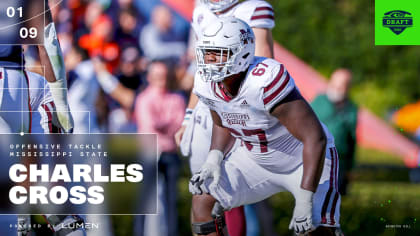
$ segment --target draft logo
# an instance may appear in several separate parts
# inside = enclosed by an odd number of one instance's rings
[[[383,19],[383,26],[388,28],[394,33],[397,35],[401,34],[407,27],[412,27],[413,25],[413,18],[409,12],[398,10],[394,10],[385,13]]]

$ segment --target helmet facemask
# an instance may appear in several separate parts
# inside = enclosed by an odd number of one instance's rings
[[[234,46],[223,47],[205,46],[197,46],[196,49],[197,65],[199,73],[201,73],[202,77],[206,82],[211,81],[218,82],[235,73],[234,69],[236,58],[238,54],[240,45],[236,45]],[[206,63],[205,59],[206,53],[213,53],[217,55],[219,61],[214,62]],[[223,61],[223,58],[226,54],[226,61]]]

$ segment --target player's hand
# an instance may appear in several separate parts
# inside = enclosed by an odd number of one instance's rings
[[[182,139],[183,136],[187,127],[188,123],[189,123],[193,113],[193,109],[187,108],[185,112],[184,121],[183,121],[181,126],[177,132],[176,131],[175,137],[175,141],[177,146],[180,147]]]
[[[305,235],[310,232],[314,230],[314,226],[312,224],[312,202],[313,192],[304,189],[300,189],[300,191],[296,194],[295,198],[296,200],[296,204],[294,210],[292,219],[289,225],[289,229],[294,230],[296,235]]]
[[[202,167],[200,171],[193,175],[189,183],[189,191],[194,195],[199,195],[203,193],[202,185],[206,179],[210,178],[214,178],[210,185],[209,188],[214,188],[219,182],[221,174],[221,170],[220,165],[209,163],[206,162]]]
[[[202,185],[204,181],[210,178],[214,179],[210,184],[209,189],[214,189],[218,184],[220,180],[221,174],[221,163],[223,159],[223,153],[218,150],[211,150],[208,155],[206,162],[203,165],[198,173],[194,174],[190,180],[189,187],[190,192],[195,195],[203,193]]]
[[[175,134],[175,141],[177,146],[180,147],[180,144],[184,133],[186,129],[186,125],[182,125]]]
[[[194,195],[199,195],[203,194],[203,190],[201,188],[202,183],[203,185],[203,180],[201,179],[200,172],[197,172],[197,173],[193,175],[189,182],[189,192],[193,194]]]
[[[58,80],[54,82],[50,82],[48,83],[52,97],[54,101],[55,106],[55,110],[54,114],[55,114],[53,121],[56,126],[60,128],[66,133],[72,133],[73,131],[74,123],[72,115],[70,111],[69,105],[67,97],[67,89],[66,80],[62,79],[63,80]]]
[[[54,125],[60,128],[65,132],[63,133],[73,133],[74,123],[73,118],[68,107],[66,108],[68,109],[63,108],[59,109],[60,108],[56,107],[56,119],[53,119],[53,121]]]

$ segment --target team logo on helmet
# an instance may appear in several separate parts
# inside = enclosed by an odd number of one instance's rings
[[[241,32],[240,39],[243,44],[248,44],[248,40],[249,41],[252,43],[254,43],[254,38],[253,40],[252,34],[249,28],[248,30],[247,28],[246,32],[244,29],[240,29],[240,34]]]
[[[413,18],[409,12],[398,10],[394,10],[385,13],[383,19],[383,26],[389,28],[390,28],[391,31],[397,35],[401,34],[407,27],[412,27],[413,25]]]

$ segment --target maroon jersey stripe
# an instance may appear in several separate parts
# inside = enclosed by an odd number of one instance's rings
[[[49,130],[52,134],[53,130],[52,121],[52,115],[49,108],[46,104],[43,104],[41,105],[42,107],[45,111],[48,117],[48,124]]]
[[[263,99],[264,105],[265,105],[272,101],[286,86],[290,79],[290,77],[288,73],[287,73],[286,77],[282,84],[281,85],[277,90],[267,97]]]
[[[329,189],[324,200],[321,213],[321,222],[322,224],[326,224],[327,223],[326,218],[326,213],[327,209],[330,199],[333,188],[334,162],[334,152],[332,148],[330,148],[331,162],[330,174],[330,178]]]
[[[273,12],[273,9],[270,7],[257,7],[254,12],[259,11],[267,10]]]
[[[335,211],[337,203],[339,197],[338,188],[338,181],[337,177],[338,167],[338,154],[336,148],[333,148],[334,157],[333,155],[333,157],[335,161],[336,165],[335,164],[334,176],[333,178],[335,183],[333,183],[333,185],[335,188],[335,195],[333,200],[332,207],[330,213],[330,223],[331,225],[335,225],[335,220],[334,215],[335,217]]]
[[[26,71],[27,70],[23,70],[25,77],[28,87],[28,100],[29,116],[29,126],[28,133],[31,133],[32,131],[32,108],[30,102],[31,98],[30,97],[30,90],[29,77]]]
[[[258,16],[253,16],[252,15],[251,20],[266,19],[269,19],[274,20],[274,16],[272,15],[260,15]]]
[[[242,136],[239,132],[234,129],[226,127],[231,133],[237,136]]]
[[[334,215],[335,217],[335,211],[337,203],[339,196],[339,194],[336,190],[335,194],[330,214],[330,225],[335,225],[335,220]]]
[[[279,72],[276,77],[268,86],[264,88],[264,93],[265,93],[274,87],[280,80],[284,72],[284,67],[281,63],[281,67],[279,71]]]

